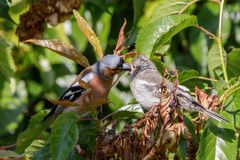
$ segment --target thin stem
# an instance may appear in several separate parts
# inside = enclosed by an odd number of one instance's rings
[[[221,0],[220,7],[219,19],[218,30],[218,37],[221,38],[222,38],[222,26],[223,12],[224,0]]]
[[[212,33],[203,27],[198,25],[195,27],[201,30],[206,34],[212,39],[217,39],[217,37]]]
[[[197,76],[198,79],[210,81],[214,82],[218,82],[216,81],[218,80],[210,78],[206,77],[199,76],[198,78]]]
[[[184,8],[179,11],[179,14],[183,13],[185,10],[193,4],[201,0],[194,0],[190,2],[184,7]]]
[[[223,14],[224,0],[221,0],[220,7],[219,19],[218,32],[218,36],[217,41],[220,54],[222,66],[224,78],[225,81],[228,82],[228,77],[226,69],[226,66],[224,62],[223,50],[222,45],[222,24]]]
[[[219,101],[220,103],[224,103],[227,98],[235,92],[239,90],[240,88],[240,82],[237,82],[237,83],[226,90],[220,98]]]

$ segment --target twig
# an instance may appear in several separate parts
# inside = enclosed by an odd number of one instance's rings
[[[16,147],[16,144],[11,144],[13,145],[4,146],[0,146],[0,150],[4,150]]]
[[[201,30],[206,34],[212,39],[217,39],[217,37],[212,33],[203,27],[198,25],[195,27]]]

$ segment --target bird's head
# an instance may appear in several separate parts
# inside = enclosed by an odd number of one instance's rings
[[[145,56],[143,55],[141,55],[137,57],[132,61],[131,68],[132,66],[131,70],[131,74],[133,78],[134,77],[140,72],[146,69],[157,69],[154,63],[149,59]]]
[[[131,69],[131,65],[126,63],[124,63],[123,58],[117,55],[107,55],[105,56],[95,64],[93,66],[93,70],[102,78],[108,80],[108,79],[112,79],[114,76],[115,75],[123,71],[130,71]]]

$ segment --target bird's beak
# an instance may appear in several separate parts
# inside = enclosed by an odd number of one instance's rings
[[[131,71],[131,65],[126,63],[123,63],[122,68],[121,69],[125,71]]]

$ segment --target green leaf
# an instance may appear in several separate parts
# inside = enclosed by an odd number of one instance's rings
[[[161,49],[161,47],[169,41],[175,35],[182,30],[188,27],[193,26],[197,24],[197,20],[195,16],[192,16],[184,14],[179,14],[181,15],[172,15],[160,18],[155,20],[151,23],[142,28],[137,38],[136,45],[136,47],[139,53],[144,54],[149,57],[152,57],[154,53]]]
[[[217,34],[217,30],[219,14],[219,10],[220,8],[218,4],[214,3],[213,3],[209,1],[209,2],[204,3],[197,14],[198,20],[199,25],[202,26],[212,33]],[[222,31],[223,35],[222,40],[224,45],[230,35],[231,27],[231,20],[229,14],[233,11],[228,11],[226,6],[223,11],[223,20]],[[208,36],[207,39],[209,39]]]
[[[119,109],[114,115],[113,113],[112,119],[115,121],[117,121],[125,119],[137,119],[141,118],[144,114],[144,112],[142,108],[139,104],[133,104],[129,105],[126,105],[120,108]]]
[[[66,159],[71,151],[74,147],[74,146],[77,142],[79,133],[78,128],[76,123],[78,120],[76,113],[70,112],[66,112],[68,113],[64,113],[58,116],[51,126],[51,142],[50,146],[51,154],[53,160]]]
[[[240,49],[236,49],[234,50],[229,53],[228,52],[227,59],[227,69],[228,77],[230,78],[240,76],[240,65],[239,67],[240,61],[240,57],[239,59],[240,53]]]
[[[0,150],[0,159],[9,158],[17,158],[21,155],[19,155],[15,152],[10,150]]]
[[[181,84],[189,80],[197,78],[199,75],[199,74],[197,71],[193,70],[185,70],[181,72],[180,71],[179,78],[179,83]]]
[[[187,8],[185,7],[189,7],[195,3],[194,0],[160,0],[159,6],[155,9],[152,15],[152,20],[154,20],[158,18],[163,17],[174,14],[179,14],[187,11]]]
[[[203,75],[207,75],[207,63],[208,47],[207,38],[205,34],[199,30],[198,30],[195,28],[194,28],[190,31],[189,36],[189,43],[191,54],[196,62],[199,64],[201,71],[201,72]]]
[[[32,160],[51,160],[50,155],[50,145],[46,145],[46,146],[39,150],[33,155]]]
[[[220,77],[222,77],[223,73],[221,59],[219,48],[217,42],[214,41],[214,42],[211,47],[208,53],[208,70],[211,78],[218,79]],[[224,49],[222,48],[224,56],[224,62],[226,65],[226,53]]]
[[[208,122],[201,137],[199,150],[197,153],[197,159],[200,160],[204,159],[205,160],[219,159],[224,160],[236,160],[237,148],[237,141],[234,130],[232,127],[232,124],[230,124],[222,123],[218,122],[214,124],[212,121],[208,121]]]
[[[42,111],[33,116],[31,119],[27,129],[18,136],[16,143],[17,147],[16,151],[19,153],[23,153],[26,148],[41,134],[44,129],[48,127],[48,123],[41,123],[42,119],[46,116],[48,112],[45,110],[43,111]]]
[[[225,104],[225,111],[220,114],[225,118],[229,120],[229,122],[227,123],[214,122],[210,120],[207,123],[203,133],[200,140],[200,145],[199,150],[197,154],[197,159],[202,160],[202,159],[207,160],[218,159],[225,160],[236,160],[238,146],[238,142],[235,131],[235,128],[240,127],[240,118],[239,120],[240,115],[239,111],[240,107],[240,93],[238,90],[238,92],[229,97],[226,103]]]
[[[8,47],[8,45],[5,41],[4,39],[0,38],[0,54],[1,52],[0,57],[0,70],[6,78],[13,77],[14,75],[15,70],[15,66],[13,58]]]
[[[134,15],[133,22],[133,26],[137,26],[136,25],[139,19],[143,13],[143,10],[145,1],[143,0],[132,0],[133,2],[133,7]]]
[[[95,151],[96,139],[99,134],[99,132],[101,129],[98,121],[78,121],[77,126],[78,124],[79,134],[79,143],[82,149],[83,148],[87,153],[87,155],[92,155],[94,152]]]
[[[9,7],[6,0],[1,0],[0,3],[0,7],[1,5],[0,10],[0,18],[2,18],[6,19],[11,22],[15,24],[16,24],[11,17],[8,12],[9,12]]]

